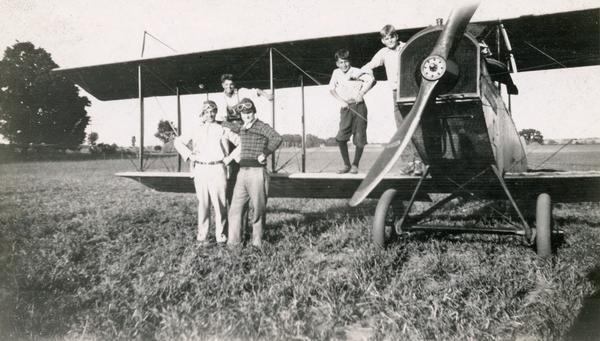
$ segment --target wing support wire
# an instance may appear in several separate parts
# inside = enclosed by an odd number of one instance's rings
[[[318,85],[324,85],[299,66],[293,61],[276,48],[272,48],[272,50],[276,52],[281,56],[289,63],[301,72],[308,77],[315,83]],[[360,118],[364,120],[364,122],[368,120],[362,115],[350,107],[348,107],[348,109]]]
[[[455,190],[433,204],[423,212],[410,216],[410,212],[421,189],[424,180],[429,174],[429,167],[427,167],[414,190],[409,201],[402,214],[395,222],[395,228],[397,235],[404,231],[440,231],[454,233],[480,233],[503,234],[510,234],[523,236],[527,244],[531,245],[535,239],[535,235],[534,231],[527,222],[522,212],[515,201],[506,185],[502,176],[495,165],[491,165],[461,184],[448,177],[444,179],[456,186]],[[497,181],[501,188],[506,198],[510,203],[518,217],[520,224],[512,223],[510,218],[498,210],[491,206],[489,206],[492,210],[506,220],[507,223],[514,227],[486,227],[473,224],[461,226],[444,226],[428,224],[419,224],[419,222],[428,217],[454,199],[459,198],[463,199],[462,206],[468,201],[483,200],[467,188],[467,187],[478,180],[485,180],[484,175],[491,172],[493,176],[486,179],[492,182]]]
[[[533,45],[528,41],[524,41],[525,45],[526,44],[544,56],[548,58],[554,62],[555,63],[559,65],[563,68],[568,68],[565,65],[553,57]]]
[[[273,63],[273,52],[275,52],[287,61],[287,62],[309,78],[317,85],[324,85],[282,52],[276,48],[272,47],[267,49],[260,55],[240,74],[239,78],[241,78],[249,72],[251,68],[269,52],[270,66],[271,92],[274,96],[273,73],[272,69]],[[168,84],[157,74],[152,70],[144,65],[140,64],[138,67],[138,86],[140,90],[139,96],[141,125],[141,132],[143,132],[143,110],[144,102],[143,95],[141,91],[142,87],[141,78],[143,70],[156,79],[164,86],[172,92],[177,94],[179,97],[180,87],[173,88]],[[143,57],[146,45],[146,36],[149,36],[173,51],[177,52],[171,47],[145,30],[144,33],[141,52],[141,56]],[[141,148],[140,153],[139,168],[142,172],[144,168],[143,141],[143,135],[140,139]],[[366,121],[367,119],[362,115],[351,108],[348,109],[356,115]],[[181,87],[188,93],[192,92],[184,86]],[[272,168],[276,173],[275,163],[273,161]],[[273,104],[273,122],[275,117],[274,106]],[[304,132],[303,134],[303,140],[305,140]],[[178,112],[180,109],[178,106]],[[284,166],[288,163],[286,162]]]

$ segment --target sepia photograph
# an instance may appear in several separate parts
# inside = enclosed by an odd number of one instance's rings
[[[253,0],[107,0],[0,0],[0,340],[596,340],[600,339],[600,6],[596,0],[422,0]]]

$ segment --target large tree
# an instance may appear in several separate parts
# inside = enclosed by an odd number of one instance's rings
[[[57,145],[67,148],[73,148],[82,143],[85,137],[85,129],[90,120],[85,108],[91,104],[88,98],[83,96],[79,96],[79,89],[70,81],[64,77],[50,74],[50,70],[59,66],[52,59],[50,54],[42,48],[36,48],[31,42],[19,42],[5,50],[3,58],[0,62],[0,133],[12,143],[21,144],[37,144],[41,143]]]

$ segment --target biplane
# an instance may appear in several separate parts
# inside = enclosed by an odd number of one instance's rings
[[[477,6],[467,5],[452,12],[447,21],[423,28],[407,28],[397,31],[400,39],[408,42],[400,54],[398,102],[404,121],[367,174],[305,173],[273,173],[268,194],[272,197],[350,198],[349,205],[356,206],[365,198],[378,198],[373,220],[372,237],[374,242],[382,246],[397,233],[414,230],[511,234],[522,236],[527,244],[535,245],[539,255],[545,257],[551,255],[553,230],[552,222],[552,202],[596,201],[600,199],[600,172],[577,172],[541,171],[529,169],[524,149],[502,93],[509,98],[518,91],[510,76],[511,72],[600,65],[600,8],[470,23]],[[176,192],[195,192],[191,173],[181,171],[181,162],[177,172],[144,172],[144,97],[177,95],[178,128],[181,124],[180,95],[204,92],[220,92],[219,74],[229,72],[240,76],[239,86],[274,89],[298,86],[299,77],[307,77],[316,84],[327,83],[332,68],[329,55],[338,47],[350,48],[355,66],[364,65],[380,47],[378,32],[225,49],[75,68],[62,68],[54,71],[56,76],[67,77],[99,100],[138,99],[140,106],[140,136],[139,171],[116,173],[159,191]],[[516,222],[507,227],[463,226],[439,226],[421,223],[431,214],[458,197],[463,201],[484,200],[505,200],[516,214]],[[420,176],[387,173],[411,140],[426,165],[426,171]],[[415,201],[432,201],[431,194],[442,197],[421,213],[412,213]],[[531,206],[535,206],[535,220],[530,219]],[[385,79],[383,72],[375,73],[376,79]],[[275,128],[275,107],[273,103],[273,124]],[[474,24],[484,29],[470,30]]]

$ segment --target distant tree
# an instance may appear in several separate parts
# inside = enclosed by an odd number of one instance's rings
[[[57,144],[71,149],[82,143],[85,137],[85,130],[90,120],[85,108],[91,104],[88,98],[79,96],[79,91],[72,82],[63,76],[51,75],[50,71],[58,66],[52,59],[50,54],[42,48],[36,48],[31,42],[19,42],[5,50],[3,58],[0,62],[0,132],[10,143],[23,144]]]
[[[316,147],[320,146],[321,143],[324,143],[324,140],[316,136],[311,134],[307,134],[306,137],[306,146],[309,147]]]
[[[162,141],[164,145],[165,144],[171,140],[175,135],[175,133],[169,121],[160,119],[159,124],[158,123],[157,131],[154,136],[161,140]]]
[[[283,134],[282,137],[285,147],[302,147],[302,139],[301,135],[297,134]],[[316,147],[321,145],[325,143],[325,140],[317,136],[311,134],[307,134],[305,144],[306,142],[306,147]]]
[[[524,129],[520,131],[519,130],[519,135],[524,137],[525,140],[527,144],[529,144],[533,142],[536,142],[540,144],[543,144],[543,136],[539,130],[533,129],[529,128],[531,129]]]
[[[131,146],[134,147],[135,147],[136,143],[136,138],[137,137],[133,136],[131,138]]]
[[[96,132],[92,132],[88,135],[87,139],[90,146],[95,146],[97,141],[99,137],[98,133]]]
[[[96,147],[96,148],[90,150],[94,153],[113,154],[117,152],[118,148],[118,147],[115,143],[111,144],[99,143]]]
[[[285,147],[300,147],[302,142],[301,143],[302,139],[299,134],[283,134],[282,136],[283,142]]]
[[[325,140],[325,145],[328,146],[337,146],[338,144],[338,143],[335,137],[330,137]]]

